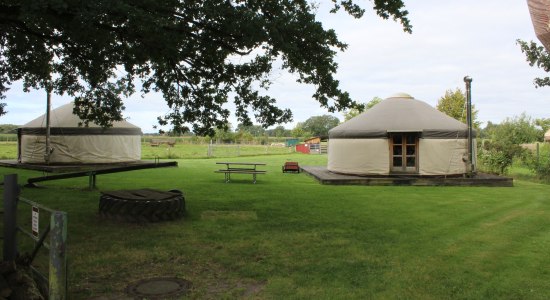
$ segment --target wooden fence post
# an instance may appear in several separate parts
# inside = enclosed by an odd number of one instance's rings
[[[62,300],[67,299],[67,261],[66,250],[67,228],[67,213],[57,211],[52,213],[50,221],[51,228],[50,237],[50,254],[49,277],[49,299],[58,299]]]

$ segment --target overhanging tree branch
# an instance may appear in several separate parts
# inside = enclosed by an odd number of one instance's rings
[[[13,81],[22,80],[25,89],[44,87],[44,82],[50,79],[54,92],[74,96],[77,104],[76,113],[87,122],[93,122],[106,126],[112,121],[121,118],[122,98],[134,92],[134,81],[142,82],[141,92],[160,91],[172,111],[160,118],[161,122],[180,128],[192,127],[197,134],[213,134],[213,127],[226,126],[230,112],[223,105],[232,100],[237,107],[236,117],[245,123],[251,122],[251,115],[264,126],[291,121],[291,110],[278,108],[275,99],[260,92],[267,92],[272,64],[281,59],[283,69],[298,75],[299,81],[317,87],[313,97],[329,111],[342,110],[357,104],[346,92],[341,90],[334,76],[337,70],[335,59],[336,51],[345,51],[346,45],[338,39],[334,31],[325,29],[315,18],[315,9],[308,0],[240,1],[123,0],[109,1],[19,0],[16,5],[0,4],[0,57],[2,61],[0,79],[0,99]],[[392,18],[401,22],[405,31],[411,31],[402,0],[375,0],[374,8],[382,18]],[[333,0],[334,11],[342,8],[355,17],[361,17],[363,9],[350,0]],[[230,62],[233,56],[245,57],[245,62]],[[125,73],[119,79],[117,75],[122,65]],[[262,54],[247,59],[256,50]]]

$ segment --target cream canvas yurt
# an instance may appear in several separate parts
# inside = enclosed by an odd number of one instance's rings
[[[382,101],[364,113],[334,128],[329,131],[328,154],[328,170],[337,173],[360,175],[453,175],[464,174],[468,172],[468,129],[466,125],[437,110],[426,103],[415,99],[407,94],[398,94]]]
[[[544,141],[546,142],[550,142],[550,129],[546,131],[544,135]]]
[[[82,122],[73,112],[74,102],[56,108],[50,112],[50,145],[51,151],[49,163],[54,164],[84,164],[113,163],[139,161],[141,157],[141,137],[142,133],[140,128],[125,121],[115,122],[111,128],[102,128],[98,125],[90,123],[88,127],[78,126]],[[19,145],[18,152],[18,159],[20,163],[46,163],[46,116],[44,115],[29,122],[18,129]]]

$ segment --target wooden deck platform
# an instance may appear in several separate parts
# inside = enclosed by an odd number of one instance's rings
[[[154,168],[169,167],[177,167],[178,165],[177,161],[161,162],[157,160],[153,161],[139,161],[119,163],[99,164],[51,164],[47,165],[41,164],[30,164],[20,163],[15,160],[0,160],[0,167],[4,167],[31,170],[40,171],[47,173],[55,173],[52,175],[48,175],[32,178],[28,178],[27,182],[27,186],[36,186],[36,183],[46,181],[88,176],[89,178],[89,189],[95,188],[97,175],[122,172]]]
[[[144,160],[129,162],[115,163],[93,164],[36,164],[20,163],[16,160],[0,160],[0,167],[5,167],[22,169],[40,171],[48,173],[63,173],[89,171],[102,170],[117,168],[121,168],[128,167],[137,169],[142,168],[167,167],[168,166],[177,166],[177,162],[164,162]]]
[[[381,186],[475,186],[498,187],[513,187],[513,178],[498,176],[489,174],[479,173],[472,178],[462,177],[428,176],[363,176],[340,174],[328,171],[326,167],[320,166],[301,166],[303,172],[317,179],[321,184],[334,185],[358,185]]]

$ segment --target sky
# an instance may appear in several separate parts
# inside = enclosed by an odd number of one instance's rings
[[[464,76],[469,76],[473,79],[471,91],[473,104],[478,111],[478,118],[483,126],[490,122],[497,123],[524,113],[533,118],[550,118],[550,88],[534,88],[533,78],[547,75],[542,70],[529,66],[515,40],[537,41],[525,0],[426,0],[422,1],[404,0],[413,29],[412,34],[405,33],[400,24],[391,20],[384,20],[375,15],[368,0],[355,0],[368,11],[361,19],[356,19],[342,12],[335,14],[328,14],[330,0],[322,0],[316,16],[326,29],[333,28],[341,41],[348,44],[348,49],[335,57],[339,67],[336,77],[339,81],[343,90],[348,91],[353,99],[365,103],[375,97],[386,98],[397,93],[406,93],[435,107],[438,101],[448,90],[465,89]],[[276,70],[270,75],[274,83],[267,93],[278,100],[279,107],[292,109],[294,122],[281,125],[289,129],[313,116],[330,114],[311,97],[314,91],[312,86],[295,83],[295,78],[282,70]],[[21,83],[16,81],[6,95],[8,115],[0,117],[0,123],[22,125],[45,113],[46,93],[42,91],[23,92]],[[147,94],[144,98],[138,93],[125,100],[126,109],[123,116],[130,122],[141,127],[144,133],[156,132],[157,117],[170,111],[159,94]],[[52,96],[52,110],[72,100],[68,97]],[[334,113],[340,120],[344,120],[343,113]],[[235,128],[237,124],[233,116],[230,121]]]

